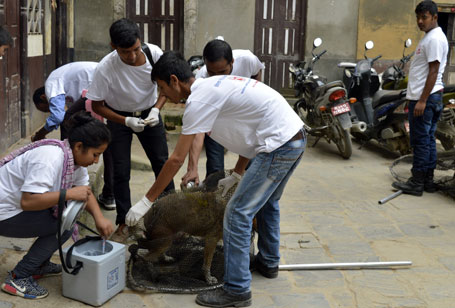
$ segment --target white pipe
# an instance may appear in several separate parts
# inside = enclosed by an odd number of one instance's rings
[[[394,261],[392,262],[365,262],[343,263],[331,263],[309,264],[299,264],[279,265],[279,270],[311,270],[332,269],[351,269],[374,268],[382,268],[394,266],[412,266],[412,261]]]

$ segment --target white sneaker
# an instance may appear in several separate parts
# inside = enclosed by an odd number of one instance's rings
[[[98,197],[98,203],[102,205],[106,210],[114,210],[116,209],[116,205],[115,200],[114,198],[105,198],[101,193]]]

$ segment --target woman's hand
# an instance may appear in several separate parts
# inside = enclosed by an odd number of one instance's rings
[[[100,234],[103,238],[107,238],[112,234],[114,230],[113,225],[111,221],[102,216],[95,220],[95,225]]]
[[[66,200],[75,200],[87,202],[89,197],[92,193],[90,187],[88,186],[77,186],[67,190],[66,196]]]

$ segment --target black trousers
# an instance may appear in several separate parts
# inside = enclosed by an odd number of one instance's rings
[[[124,224],[126,215],[131,207],[131,197],[129,184],[131,165],[131,146],[133,134],[136,134],[152,166],[156,179],[168,157],[168,150],[164,127],[162,120],[160,115],[160,121],[158,125],[154,127],[146,126],[143,132],[136,133],[130,128],[124,125],[111,121],[107,121],[107,125],[111,132],[112,136],[112,140],[109,146],[113,161],[114,173],[114,193],[117,211],[116,224]],[[166,187],[165,192],[167,192],[174,189],[174,184],[173,181]]]
[[[15,267],[13,271],[20,278],[24,278],[36,274],[41,265],[50,259],[52,255],[59,247],[57,237],[57,220],[53,215],[51,209],[37,211],[24,211],[6,220],[0,221],[0,236],[19,238],[37,238],[21,261]],[[62,236],[62,241],[65,242],[71,235],[71,231],[65,231]]]

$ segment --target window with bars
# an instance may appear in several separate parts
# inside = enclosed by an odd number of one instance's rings
[[[29,35],[38,34],[42,34],[42,18],[43,14],[42,5],[42,0],[27,0],[27,5],[26,9],[27,15],[27,31]]]

